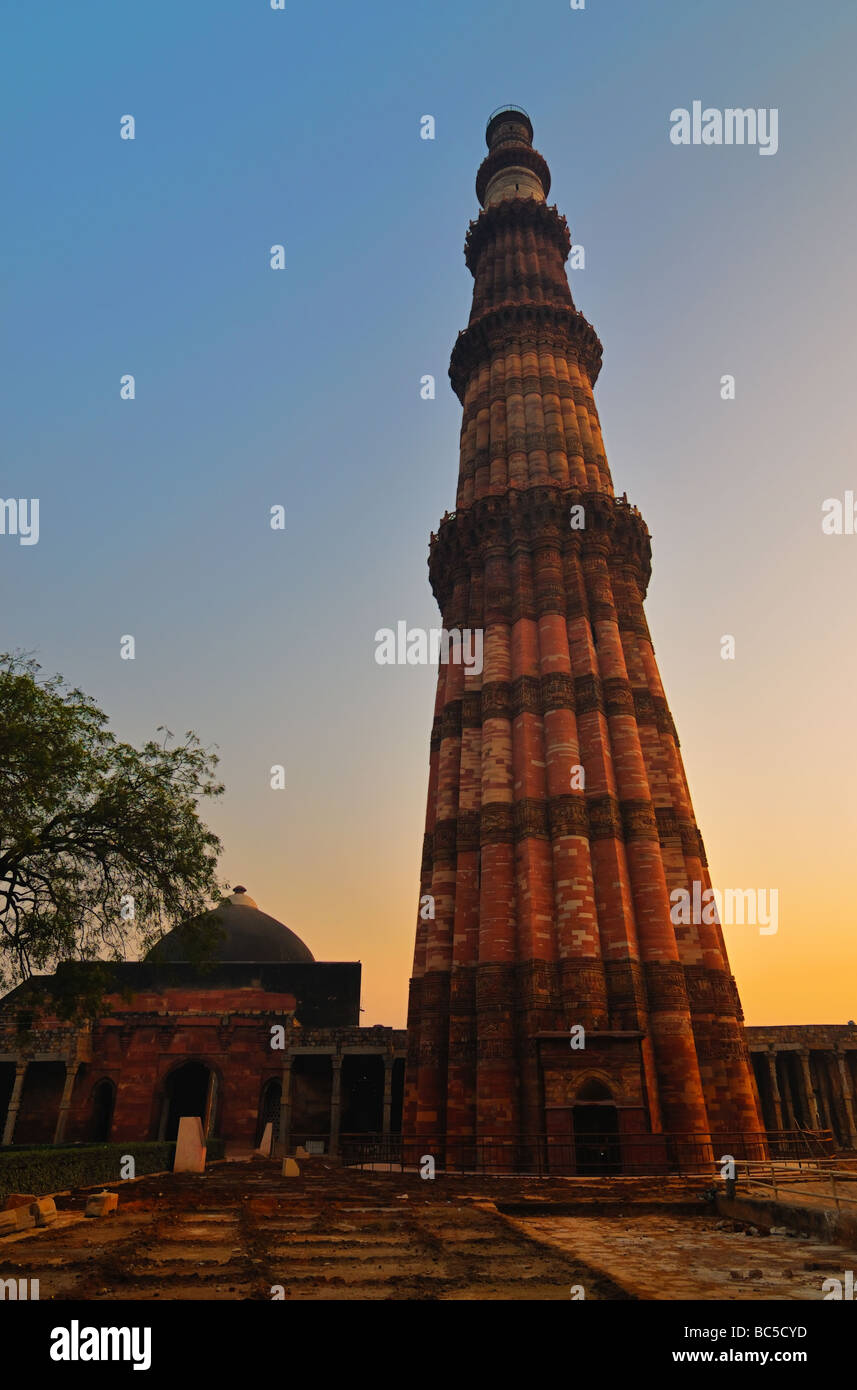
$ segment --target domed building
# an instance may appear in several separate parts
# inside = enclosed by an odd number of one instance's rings
[[[214,946],[213,957],[220,962],[271,962],[314,964],[314,958],[310,950],[295,933],[276,919],[261,911],[242,885],[229,897],[201,918],[177,927],[163,937],[148,954],[145,960],[156,963],[188,961],[199,948],[198,937],[211,937]]]
[[[337,1153],[344,1135],[390,1134],[400,1131],[406,1031],[359,1027],[361,968],[359,962],[319,962],[296,933],[261,909],[242,885],[210,911],[169,931],[141,961],[110,965],[106,1011],[96,1022],[82,1026],[62,1020],[42,1004],[41,1017],[22,1048],[16,1029],[17,1018],[38,995],[49,1000],[63,989],[63,967],[53,976],[37,977],[0,999],[0,1140],[4,1145],[106,1140],[175,1139],[180,1116],[200,1115],[207,1133],[239,1148],[254,1148],[270,1121],[278,1153],[301,1143],[316,1152]]]

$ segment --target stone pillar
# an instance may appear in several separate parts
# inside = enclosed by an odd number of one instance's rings
[[[292,1063],[293,1059],[290,1054],[283,1058],[283,1066],[278,1147],[282,1155],[287,1155],[290,1147],[291,1112],[292,1105],[291,1092]]]
[[[836,1056],[838,1075],[846,1119],[849,1143],[849,1148],[857,1148],[857,1125],[855,1121],[854,1103],[852,1092],[851,1077],[843,1050],[837,1050]]]
[[[782,1107],[776,1068],[776,1053],[773,1048],[767,1054],[767,1058],[769,1070],[771,1092],[775,1121],[775,1128],[780,1130],[784,1129]]]
[[[28,1062],[16,1062],[16,1070],[15,1079],[7,1113],[2,1139],[2,1146],[12,1145],[14,1132]]]
[[[789,1052],[781,1053],[783,1064],[783,1088],[782,1093],[785,1103],[785,1116],[787,1128],[792,1131],[797,1129],[797,1120],[794,1105],[791,1072],[789,1064]]]
[[[823,1127],[835,1134],[835,1126],[834,1117],[828,1094],[829,1080],[826,1071],[826,1058],[823,1054],[816,1058],[816,1069],[818,1080],[818,1092],[820,1104],[820,1115]]]
[[[66,1072],[65,1081],[60,1103],[53,1141],[54,1146],[63,1143],[72,1093],[77,1073],[77,1063],[65,1062]]]
[[[390,1130],[392,1099],[392,1083],[394,1059],[391,1053],[384,1055],[384,1083],[383,1106],[383,1125],[382,1132],[384,1136],[389,1135]]]
[[[170,1103],[170,1098],[165,1088],[165,1093],[162,1101],[158,1132],[158,1142],[164,1142],[169,1115]]]
[[[330,1115],[330,1127],[329,1150],[331,1156],[335,1156],[339,1149],[340,1114],[341,1108],[341,1075],[342,1057],[334,1054],[331,1058],[332,1070],[332,1081]]]
[[[814,1129],[822,1128],[812,1081],[809,1050],[802,1048],[799,1052],[803,1085],[810,1127]]]

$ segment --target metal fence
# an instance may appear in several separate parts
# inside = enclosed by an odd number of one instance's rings
[[[847,1209],[857,1213],[857,1172],[853,1159],[846,1157],[839,1160],[824,1160],[810,1157],[787,1161],[750,1161],[736,1164],[736,1181],[748,1195],[777,1200],[796,1198],[825,1205],[833,1204],[838,1212]]]
[[[814,1161],[832,1157],[836,1149],[830,1131],[777,1131],[757,1134],[737,1133],[583,1134],[573,1138],[548,1135],[456,1137],[443,1136],[353,1135],[340,1137],[340,1154],[343,1165],[379,1170],[400,1171],[419,1168],[428,1156],[433,1159],[436,1171],[461,1174],[530,1174],[539,1176],[654,1175],[665,1173],[715,1175],[727,1156],[743,1162]]]

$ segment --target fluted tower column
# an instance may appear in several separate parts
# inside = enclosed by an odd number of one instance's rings
[[[603,349],[593,328],[575,307],[564,268],[571,244],[566,220],[546,202],[551,178],[525,112],[507,107],[490,118],[476,189],[482,210],[467,232],[464,258],[474,277],[472,313],[451,354],[450,380],[463,408],[456,508],[431,539],[429,570],[444,626],[483,632],[483,670],[440,664],[432,740],[421,894],[433,899],[434,915],[418,921],[410,1001],[405,1133],[457,1140],[544,1134],[553,1109],[570,1108],[597,1052],[599,1081],[638,1130],[698,1133],[759,1130],[760,1124],[737,994],[718,925],[672,925],[670,892],[710,881],[672,719],[664,696],[643,609],[651,564],[650,534],[637,509],[615,496],[593,395]],[[556,1040],[580,1023],[597,1044],[590,1057],[561,1054]]]

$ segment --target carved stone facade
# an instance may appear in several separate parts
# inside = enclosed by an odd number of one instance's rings
[[[38,977],[0,999],[0,1145],[174,1139],[180,1115],[200,1115],[209,1134],[246,1149],[257,1145],[269,1120],[278,1150],[310,1142],[321,1152],[336,1153],[344,1136],[389,1135],[400,1131],[405,1057],[405,1030],[359,1027],[361,966],[352,962],[318,963],[294,933],[264,914],[241,888],[209,916],[222,934],[213,958],[202,967],[181,958],[186,944],[181,927],[164,938],[145,961],[114,966],[101,1017],[80,1025],[63,1020],[58,1000],[68,997],[61,966],[55,976]],[[40,1017],[23,1034],[19,1027],[37,1004]]]

